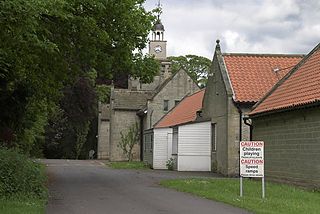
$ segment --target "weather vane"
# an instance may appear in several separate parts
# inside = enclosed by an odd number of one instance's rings
[[[162,15],[162,10],[161,6],[162,8],[161,0],[158,0],[158,3],[156,4],[158,11],[158,21],[160,18],[161,13]]]
[[[161,6],[161,2],[162,1],[158,0],[158,4],[155,5],[159,8],[161,8],[162,4]]]

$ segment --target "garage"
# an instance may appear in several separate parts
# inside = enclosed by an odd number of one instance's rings
[[[180,171],[211,171],[211,121],[197,121],[197,111],[201,110],[204,91],[202,90],[186,97],[156,124],[153,130],[154,137],[153,162],[153,169],[167,169],[166,163],[171,157],[174,161],[173,169]]]
[[[177,171],[211,171],[211,122],[202,122],[200,123],[195,123],[184,125],[178,126],[178,146],[177,167]]]

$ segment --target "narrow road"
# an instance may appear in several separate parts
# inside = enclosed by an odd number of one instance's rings
[[[201,214],[208,213],[212,214],[243,213],[248,213],[240,209],[221,203],[193,196],[190,194],[178,192],[174,190],[164,188],[158,185],[159,181],[163,179],[203,176],[214,176],[214,174],[208,173],[181,173],[169,171],[143,170],[117,170],[108,168],[98,161],[53,160],[42,160],[47,166],[49,177],[49,200],[46,212],[48,214],[161,214],[165,213],[172,214]]]

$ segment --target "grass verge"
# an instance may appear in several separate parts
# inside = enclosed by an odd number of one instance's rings
[[[239,197],[239,179],[178,179],[176,180],[166,180],[161,182],[161,185],[181,191],[190,193],[209,199],[222,202],[251,211],[264,214],[268,213],[272,214],[289,213],[287,214],[304,213],[313,214],[319,213],[320,207],[320,193],[306,190],[297,187],[286,185],[267,182],[266,185],[266,199],[261,199],[261,182],[244,179],[244,197]]]
[[[46,199],[28,197],[24,196],[19,196],[21,197],[16,197],[0,199],[0,213],[3,214],[43,214],[45,213],[45,209]]]
[[[112,167],[110,168],[119,169],[150,169],[149,165],[148,167],[144,162],[131,161],[133,162],[112,162],[108,163],[108,166]]]

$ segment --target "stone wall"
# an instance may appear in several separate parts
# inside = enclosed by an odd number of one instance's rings
[[[191,94],[199,90],[199,88],[196,84],[186,72],[182,70],[180,70],[160,91],[153,99],[148,101],[148,106],[147,104],[148,109],[146,123],[144,127],[148,129],[152,128],[155,123],[157,122],[175,106],[175,101],[179,101],[185,97],[186,95]],[[168,111],[164,111],[163,106],[164,108],[164,100],[169,100],[169,106]]]
[[[100,102],[99,106],[98,125],[98,135],[97,154],[97,158],[100,159],[109,159],[109,150],[110,142],[109,144],[110,132],[110,105],[106,104],[101,104]]]
[[[267,179],[320,188],[320,108],[318,107],[313,108],[297,110],[253,118],[253,139],[265,141],[265,174]]]
[[[130,127],[136,123],[140,124],[139,123],[139,118],[136,114],[136,111],[120,110],[112,110],[111,112],[110,129],[110,142],[112,142],[110,145],[110,160],[113,161],[122,161],[126,160],[126,158],[121,149],[117,146],[121,140],[121,136],[120,132],[127,133]],[[133,150],[134,160],[140,160],[140,147],[139,142],[135,146]]]
[[[110,130],[110,121],[108,121],[102,120],[101,122],[100,120],[99,131],[97,151],[97,158],[100,159],[109,159],[109,146],[110,146],[109,142],[110,134],[109,136]]]
[[[228,77],[226,71],[221,69],[224,69],[223,61],[219,61],[216,53],[213,60],[213,67],[212,73],[209,77],[207,86],[203,102],[202,115],[203,118],[211,118],[211,122],[215,124],[216,130],[215,138],[216,150],[212,152],[212,170],[216,170],[220,173],[229,176],[239,176],[239,153],[240,131],[240,120],[241,122],[242,129],[241,138],[243,140],[248,140],[250,135],[250,128],[244,124],[243,120],[240,116],[239,110],[236,106],[233,100],[233,94],[230,85],[227,85],[228,81]],[[248,113],[250,108],[246,107],[239,106],[243,116]]]

